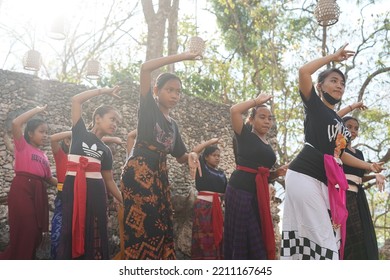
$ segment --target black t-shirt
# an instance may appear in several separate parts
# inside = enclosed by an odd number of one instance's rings
[[[357,176],[361,178],[364,176],[365,172],[365,170],[349,166],[344,164],[343,167],[344,172],[345,174],[349,174]],[[345,152],[348,153],[357,158],[364,161],[364,157],[362,152],[360,151],[361,150],[355,149],[355,153],[353,152],[347,148],[346,147]]]
[[[202,172],[202,177],[200,177],[198,171],[196,174],[196,181],[195,179],[196,189],[199,191],[208,191],[220,193],[225,193],[227,183],[227,179],[225,174],[224,171],[223,171],[219,169],[215,169],[208,166],[203,158],[203,156],[202,155],[199,159]]]
[[[252,133],[252,127],[244,124],[240,135],[236,134],[235,135],[237,143],[237,147],[236,164],[254,169],[256,169],[261,166],[271,169],[276,161],[276,156],[271,146],[263,142],[256,134]],[[256,174],[254,174],[239,170],[235,170],[232,174],[229,181],[229,185],[235,188],[241,189],[252,193],[256,193],[256,185],[255,180]]]
[[[76,124],[72,128],[72,139],[69,154],[92,157],[99,160],[101,164],[101,170],[112,170],[112,164],[113,166],[112,158],[112,154],[110,148],[99,139],[95,134],[88,131],[82,118],[80,118]]]
[[[320,156],[324,154],[335,155],[336,142],[337,136],[344,138],[346,144],[350,141],[351,134],[345,126],[342,120],[335,111],[326,106],[317,95],[313,86],[309,100],[306,100],[300,92],[301,97],[303,101],[305,114],[304,127],[305,141],[315,148],[319,153],[320,157],[309,158],[308,156],[309,149],[305,148],[303,150],[293,161],[290,165],[289,169],[308,175],[324,182],[324,178],[326,178],[324,168],[317,168],[315,172],[313,172],[313,165],[323,165],[323,157]],[[340,156],[345,147],[341,147],[338,156]]]
[[[143,142],[156,147],[160,150],[177,158],[183,156],[186,152],[186,148],[181,138],[176,122],[172,118],[169,120],[163,115],[154,99],[151,90],[145,97],[141,96],[140,99],[140,104],[138,114],[137,137],[136,143]]]

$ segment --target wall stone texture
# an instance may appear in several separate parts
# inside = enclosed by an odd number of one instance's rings
[[[47,104],[47,114],[42,117],[48,122],[50,134],[68,130],[71,126],[70,113],[70,100],[72,96],[90,88],[84,86],[68,83],[62,83],[52,80],[44,80],[32,75],[0,70],[0,216],[0,252],[8,245],[7,196],[14,175],[13,162],[11,124],[13,118],[27,110]],[[224,170],[228,178],[235,167],[232,145],[233,132],[230,123],[229,106],[199,99],[191,96],[183,95],[178,105],[172,112],[172,117],[177,120],[183,140],[189,150],[197,144],[214,137],[220,137],[226,146],[221,150],[221,161],[220,168]],[[174,220],[174,229],[177,253],[179,259],[189,259],[191,247],[192,207],[196,194],[193,181],[188,175],[188,169],[186,165],[178,164],[174,158],[168,157],[169,174],[173,207],[175,211]],[[100,96],[83,103],[83,117],[86,123],[90,123],[93,110],[101,104],[112,104],[122,115],[122,121],[115,134],[125,141],[128,132],[136,128],[139,97],[138,84],[122,85],[121,99],[115,99],[109,96]],[[109,219],[110,253],[113,257],[119,250],[118,224],[115,207],[110,204]],[[114,155],[114,179],[119,183],[121,173],[125,158],[125,146],[113,144],[112,147]],[[281,202],[276,196],[271,184],[272,214],[275,226],[276,242],[279,248],[280,238],[278,223],[280,219],[278,206]],[[53,213],[56,190],[52,186],[48,188],[50,211],[50,219]],[[39,251],[37,258],[45,259],[49,257],[48,251],[50,246],[46,243]],[[56,170],[49,144],[43,148],[51,161],[52,171]]]

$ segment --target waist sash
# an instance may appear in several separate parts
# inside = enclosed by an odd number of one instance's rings
[[[332,221],[335,226],[340,226],[341,236],[340,259],[343,259],[346,234],[346,221],[348,216],[348,212],[346,206],[346,191],[348,188],[348,184],[342,167],[338,164],[333,156],[324,153],[324,163],[326,175],[327,176],[329,200]],[[336,185],[340,186],[337,190]]]
[[[253,169],[248,167],[237,165],[236,169],[250,173],[256,174],[256,190],[258,206],[259,215],[262,223],[261,227],[262,231],[262,235],[264,243],[267,253],[267,258],[270,260],[274,260],[276,256],[276,249],[274,231],[270,208],[270,199],[268,181],[269,174],[269,169],[264,167],[258,167],[257,169]]]
[[[202,191],[197,194],[200,196],[212,196],[212,224],[214,236],[214,242],[216,247],[218,247],[222,240],[223,234],[223,219],[222,210],[219,197],[220,196],[218,193],[214,192],[213,193],[207,192],[202,192]]]
[[[86,178],[86,172],[100,172],[101,164],[96,162],[89,162],[88,157],[79,156],[79,162],[68,161],[67,166],[67,170],[76,172],[74,183],[74,198],[73,205],[72,228],[72,257],[76,258],[84,254],[85,232],[86,204],[87,189]]]

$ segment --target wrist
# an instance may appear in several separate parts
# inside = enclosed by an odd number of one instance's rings
[[[256,107],[257,105],[256,99],[252,99],[253,103],[253,107]]]
[[[352,105],[350,105],[348,106],[351,112],[353,111],[353,109]]]

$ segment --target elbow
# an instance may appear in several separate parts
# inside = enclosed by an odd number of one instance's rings
[[[237,108],[236,107],[238,106],[234,105],[230,107],[230,114],[231,116],[237,114]]]

